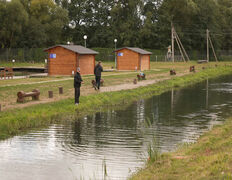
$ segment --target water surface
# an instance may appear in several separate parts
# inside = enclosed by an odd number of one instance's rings
[[[231,108],[232,106],[232,75],[215,80],[211,80],[179,90],[174,90],[146,100],[141,99],[122,110],[114,110],[110,109],[106,112],[102,113],[97,113],[91,116],[87,116],[82,119],[76,119],[73,123],[69,122],[62,124],[54,124],[45,129],[34,131],[22,136],[16,136],[10,139],[4,141],[0,141],[0,180],[13,180],[17,179],[28,180],[49,180],[54,179],[58,180],[81,179],[125,179],[139,168],[143,167],[144,161],[147,157],[147,148],[155,139],[156,147],[162,152],[173,151],[180,143],[194,142],[203,132],[207,131],[216,124],[220,124],[228,117],[232,116]]]

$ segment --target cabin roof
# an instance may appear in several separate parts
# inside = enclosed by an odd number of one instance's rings
[[[151,55],[152,53],[148,51],[144,50],[140,48],[132,47],[125,47],[115,50],[116,52],[121,50],[124,49],[128,49],[132,51],[136,52],[143,55]]]
[[[62,47],[71,51],[76,52],[76,53],[86,55],[84,54],[88,55],[86,54],[92,54],[94,55],[99,54],[99,53],[95,51],[88,48],[86,48],[80,45],[56,45],[51,47],[50,47],[46,49],[43,50],[46,51],[47,51],[56,47]]]

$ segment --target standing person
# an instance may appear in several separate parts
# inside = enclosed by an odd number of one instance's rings
[[[103,70],[102,65],[101,67],[101,62],[100,60],[96,66],[95,65],[94,72],[95,76],[96,84],[98,91],[100,88],[101,74],[101,73]],[[95,89],[96,91],[96,86]]]
[[[77,71],[74,77],[74,81],[75,95],[75,105],[79,105],[80,90],[81,84],[83,80],[82,79],[80,73],[80,69],[78,66]]]

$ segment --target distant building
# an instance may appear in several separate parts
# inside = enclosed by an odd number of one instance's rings
[[[97,52],[79,45],[55,45],[57,46],[50,47],[44,50],[44,51],[48,52],[48,74],[51,75],[71,75],[76,72],[77,67],[80,67],[82,76],[83,75],[90,74],[94,74],[95,58],[95,56],[99,53]]]
[[[125,47],[116,50],[117,58],[117,69],[120,70],[141,70],[141,71],[150,69],[150,56],[152,53],[145,50],[139,48]]]

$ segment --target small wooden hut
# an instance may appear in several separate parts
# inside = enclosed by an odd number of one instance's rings
[[[44,50],[44,51],[48,52],[48,74],[51,75],[71,75],[76,72],[77,67],[80,67],[82,76],[83,75],[90,74],[94,74],[95,58],[95,56],[99,53],[97,52],[79,45],[55,45],[57,46],[50,47]]]
[[[117,70],[141,70],[141,71],[150,69],[150,56],[152,53],[145,50],[139,48],[125,47],[116,50],[117,58]]]

